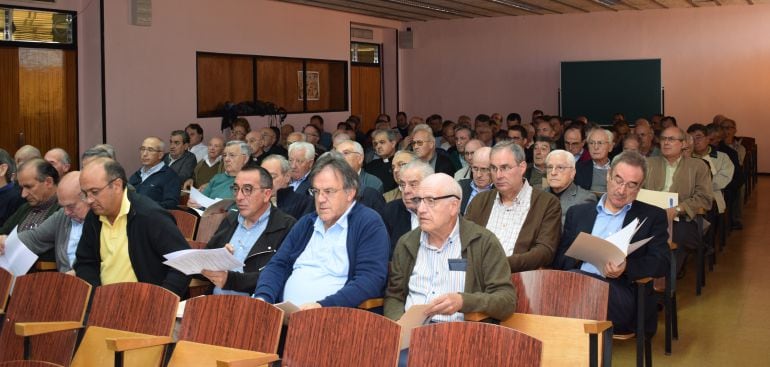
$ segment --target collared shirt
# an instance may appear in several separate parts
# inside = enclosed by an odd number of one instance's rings
[[[189,148],[189,151],[195,155],[198,162],[207,158],[208,152],[208,146],[202,142],[198,144]]]
[[[579,161],[583,154],[585,148],[581,148],[581,150],[576,154],[574,154],[574,157],[576,162]]]
[[[211,161],[209,157],[207,156],[204,160],[207,166],[209,167],[213,167],[219,163],[221,161],[222,157],[223,156],[217,156],[215,160]]]
[[[233,199],[233,196],[231,187],[234,183],[235,176],[229,176],[226,172],[222,172],[213,176],[207,185],[201,193],[206,196],[211,198],[226,199]]]
[[[428,235],[425,231],[421,233],[420,244],[415,264],[410,276],[408,288],[409,292],[405,304],[405,309],[409,309],[412,305],[421,304],[427,304],[443,294],[464,292],[466,271],[450,270],[449,263],[450,259],[461,259],[461,244],[459,234],[459,219],[458,219],[451,234],[440,248],[432,245],[428,241]],[[457,321],[464,321],[463,313],[458,312],[451,315],[434,315],[431,320],[436,322]]]
[[[467,209],[469,205],[473,199],[478,193],[487,191],[491,189],[492,188],[492,184],[489,185],[483,188],[478,188],[474,181],[470,181],[471,192],[468,201],[466,205],[466,212],[467,214]]]
[[[52,206],[58,202],[57,196],[54,195],[46,201],[41,203],[36,206],[32,207],[24,218],[19,222],[17,231],[22,232],[36,227],[43,223],[48,216],[48,213]]]
[[[140,176],[143,183],[149,176],[150,176],[155,173],[156,173],[162,169],[165,164],[162,160],[161,162],[160,162],[154,166],[148,169],[147,168],[143,166],[140,170]]]
[[[347,250],[348,216],[356,202],[354,201],[336,223],[325,230],[322,219],[318,216],[314,223],[314,231],[304,251],[299,255],[294,264],[292,273],[287,280],[284,288],[283,299],[298,305],[320,301],[340,290],[347,282],[350,265]]]
[[[238,223],[235,231],[229,241],[234,249],[233,257],[244,263],[253,246],[263,233],[267,226],[271,210],[269,205],[265,211],[251,227],[246,227],[244,217],[239,214],[237,219]],[[231,290],[225,290],[215,286],[213,294],[217,295],[219,294],[242,295],[250,296],[249,292],[239,292]],[[243,267],[238,267],[229,270],[236,272],[243,273]],[[271,245],[267,250],[271,252],[275,252]]]
[[[669,191],[669,190],[673,183],[673,178],[674,174],[680,163],[682,158],[680,157],[675,161],[674,165],[669,163],[668,159],[664,159],[665,163],[665,183],[662,191]]]
[[[629,210],[631,209],[632,203],[628,203],[620,210],[616,213],[613,213],[606,209],[604,205],[607,196],[605,193],[597,204],[596,208],[597,212],[597,216],[591,234],[600,238],[606,238],[611,235],[622,229],[625,217]],[[602,275],[601,271],[591,264],[587,262],[583,262],[580,269],[587,272],[599,275]]]
[[[110,223],[106,216],[100,216],[99,219],[102,225],[100,235],[101,277],[101,281],[103,285],[124,282],[136,282],[138,281],[134,272],[128,252],[127,219],[131,204],[127,197],[127,190],[124,190],[123,197],[120,210],[116,218],[114,223]]]
[[[78,244],[82,235],[83,223],[70,219],[71,227],[68,240],[67,251],[67,255],[69,262],[69,267],[73,269],[76,258],[76,253]]]
[[[435,170],[437,159],[438,153],[434,151],[432,157],[427,163],[431,165],[431,167]]]
[[[309,172],[308,172],[300,179],[296,180],[292,179],[289,184],[293,189],[296,193],[298,187],[306,180],[309,174]],[[306,194],[308,193],[304,193],[302,194]]]
[[[417,214],[413,211],[409,209],[406,210],[410,213],[410,220],[411,228],[412,230],[418,227],[419,227],[419,218]]]
[[[500,241],[507,256],[511,256],[514,252],[515,244],[529,210],[531,202],[532,188],[525,179],[523,185],[517,196],[511,205],[507,206],[502,203],[502,199],[498,191],[487,224],[487,228],[496,235]]]

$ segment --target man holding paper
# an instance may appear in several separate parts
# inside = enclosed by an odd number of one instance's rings
[[[609,291],[608,318],[618,333],[634,332],[636,323],[636,301],[634,281],[647,277],[660,277],[665,275],[669,266],[668,255],[668,224],[665,210],[635,200],[644,181],[647,170],[646,159],[637,152],[623,152],[612,161],[607,178],[607,193],[602,196],[598,204],[588,203],[571,207],[567,212],[562,239],[552,267],[565,270],[580,269],[581,272],[608,282],[610,286]],[[625,261],[618,263],[608,262],[602,269],[565,254],[581,232],[587,233],[600,238],[608,238],[636,219],[641,223],[630,242],[652,238],[645,245],[628,255]],[[645,297],[648,302],[646,306],[647,313],[645,327],[650,333],[654,333],[657,323],[655,301],[655,297]],[[647,293],[652,293],[651,282]]]
[[[231,141],[226,144],[223,155],[224,171],[213,176],[206,187],[200,192],[208,198],[229,199],[233,199],[231,187],[237,175],[249,159],[251,152],[250,147],[244,141]],[[187,204],[189,207],[196,208],[203,206],[209,206],[198,202],[191,196]]]

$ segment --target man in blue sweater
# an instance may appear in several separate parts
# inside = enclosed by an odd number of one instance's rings
[[[329,152],[321,156],[308,175],[314,200],[316,212],[302,217],[290,231],[277,252],[263,270],[258,281],[254,296],[270,303],[289,301],[304,309],[334,306],[355,307],[367,299],[382,296],[387,277],[389,250],[388,232],[380,216],[374,211],[355,201],[360,188],[357,174],[350,167],[339,152]]]

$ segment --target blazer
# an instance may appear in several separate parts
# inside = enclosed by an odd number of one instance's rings
[[[709,166],[712,180],[712,191],[719,213],[724,213],[726,206],[725,199],[723,195],[722,190],[726,188],[733,178],[735,168],[728,155],[722,152],[717,151],[714,147],[711,147],[710,151],[706,156],[698,157],[693,153],[693,158],[700,158],[707,161]]]
[[[163,162],[178,174],[181,183],[193,177],[195,168],[197,164],[197,159],[195,155],[189,151],[185,151],[181,157],[169,165],[170,159],[171,161],[170,153],[166,153],[163,158]]]
[[[682,156],[681,160],[673,176],[673,181],[668,191],[678,193],[679,199],[679,205],[685,212],[689,219],[694,219],[700,210],[707,211],[711,209],[713,198],[712,185],[709,168],[703,160],[686,156]],[[665,156],[647,158],[648,166],[648,170],[646,179],[643,187],[650,190],[662,191],[665,184],[665,171],[667,162]]]
[[[129,179],[128,183],[135,188],[136,192],[150,198],[164,208],[169,209],[173,209],[177,207],[179,203],[180,191],[181,183],[178,175],[170,168],[165,164],[159,171],[154,173],[142,182],[140,171],[142,170],[137,170]]]
[[[454,177],[454,174],[456,171],[454,166],[448,157],[447,153],[439,153],[438,151],[434,153],[435,157],[435,161],[434,172],[437,173],[445,173],[451,177]]]
[[[373,175],[368,173],[362,169],[359,175],[359,179],[362,187],[369,187],[375,189],[381,196],[384,192],[383,183],[380,179]]]
[[[261,271],[277,251],[292,226],[296,223],[295,219],[277,208],[272,207],[265,230],[251,247],[244,262],[243,272],[229,271],[223,289],[252,293],[255,288]],[[208,250],[224,247],[230,241],[238,226],[238,212],[230,212],[224,219],[207,245]]]
[[[551,263],[559,243],[561,235],[561,208],[558,199],[552,194],[533,188],[530,207],[516,242],[514,252],[508,259],[512,272],[517,272],[537,269]],[[469,205],[466,213],[465,218],[486,228],[493,205],[498,193],[498,189],[492,189],[478,194]]]
[[[471,179],[463,179],[458,182],[461,188],[462,192],[460,214],[463,215],[465,214],[468,204],[470,201],[470,196],[472,192],[473,188],[471,184],[472,184],[473,180]]]
[[[393,177],[392,166],[392,157],[389,158],[382,159],[375,159],[365,165],[364,170],[368,173],[380,179],[382,183],[384,192],[388,192],[398,187]]]
[[[295,219],[298,219],[302,216],[315,210],[313,198],[308,195],[303,195],[293,191],[291,187],[286,187],[277,191],[276,195],[278,208]]]
[[[574,184],[575,184],[586,190],[591,190],[593,174],[593,160],[589,159],[590,160],[577,162],[575,166],[576,174],[575,173]]]
[[[54,249],[58,272],[66,272],[72,269],[67,251],[72,223],[70,218],[65,215],[63,209],[60,209],[49,217],[38,227],[18,233],[19,238],[30,250],[36,254],[42,254]]]
[[[311,187],[309,176],[305,178],[305,180],[300,183],[295,191],[295,193],[301,194],[305,195],[310,196],[310,195],[308,191]]]
[[[592,192],[577,186],[573,181],[567,189],[565,189],[559,197],[562,212],[561,221],[563,225],[568,209],[572,206],[585,203],[597,203],[597,196]],[[553,193],[550,187],[544,191],[551,193]]]
[[[395,246],[398,241],[403,235],[412,230],[411,225],[411,213],[406,208],[402,199],[397,199],[386,204],[382,216],[388,231],[390,239],[390,247],[389,256],[392,257]]]

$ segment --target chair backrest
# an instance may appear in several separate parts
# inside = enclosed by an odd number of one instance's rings
[[[397,363],[399,351],[400,325],[382,316],[367,311],[351,308],[325,307],[293,313],[290,317],[282,361],[284,366],[310,366],[382,366],[393,367]]]
[[[60,365],[52,363],[40,361],[31,361],[17,360],[19,361],[0,362],[0,367],[60,367]]]
[[[191,213],[182,210],[174,209],[168,210],[174,217],[178,228],[184,237],[188,240],[194,239],[198,223],[198,217]]]
[[[283,319],[283,311],[278,308],[263,301],[244,296],[232,295],[216,295],[192,298],[187,300],[178,339],[201,343],[268,353],[276,353],[278,345]]]
[[[0,334],[0,361],[18,360],[23,359],[23,338],[15,334],[15,322],[39,322],[72,321],[82,323],[90,295],[91,285],[77,277],[56,272],[40,272],[17,277],[14,285],[13,294],[8,305],[5,321]],[[30,359],[45,361],[68,366],[74,350],[78,331],[72,330],[31,337],[30,342]]]
[[[13,281],[13,276],[10,272],[3,268],[0,268],[0,314],[3,314],[7,305],[8,298],[11,285]]]
[[[606,320],[609,289],[608,283],[602,281],[580,273],[554,270],[535,270],[512,274],[512,280],[517,292],[517,307],[515,312],[552,316],[597,320]]]
[[[228,211],[223,213],[215,213],[203,216],[200,219],[197,232],[195,239],[196,241],[208,243],[208,242],[214,234],[218,228],[223,219],[228,215]]]
[[[541,366],[542,343],[536,339],[518,331],[504,327],[485,323],[469,322],[444,322],[415,328],[412,333],[409,351],[409,365],[426,367],[437,366],[495,366],[499,367],[516,366]]]

